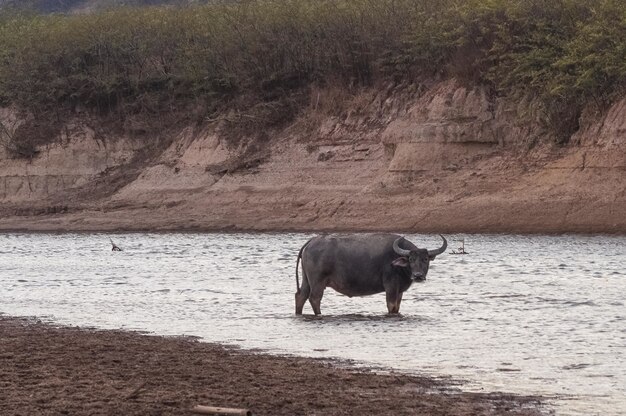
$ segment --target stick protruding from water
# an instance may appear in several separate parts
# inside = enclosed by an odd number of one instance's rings
[[[112,246],[112,251],[122,251],[122,249],[113,242],[111,238],[110,237],[110,241]]]

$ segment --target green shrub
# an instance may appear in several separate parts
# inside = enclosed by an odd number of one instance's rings
[[[626,11],[622,1],[614,0],[343,0],[252,0],[176,8],[167,7],[121,8],[85,15],[43,16],[3,13],[0,19],[0,103],[15,103],[34,112],[82,107],[104,114],[156,113],[185,103],[202,102],[208,109],[229,103],[245,110],[269,102],[284,103],[289,96],[300,93],[311,84],[340,83],[347,87],[366,86],[390,78],[398,82],[411,82],[416,77],[453,76],[464,82],[490,85],[494,93],[539,104],[539,117],[561,135],[556,139],[563,142],[577,127],[577,120],[585,105],[605,106],[622,94],[626,73]],[[281,108],[282,104],[262,108]]]

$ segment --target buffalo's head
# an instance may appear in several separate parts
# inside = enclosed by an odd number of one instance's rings
[[[392,265],[399,267],[410,268],[411,275],[411,279],[415,281],[424,281],[426,277],[429,268],[429,264],[436,256],[445,252],[447,245],[446,239],[441,235],[440,235],[443,240],[443,244],[439,249],[431,250],[424,249],[408,250],[400,248],[400,242],[405,239],[401,237],[395,240],[393,244],[393,251],[400,256],[394,260],[393,259]]]

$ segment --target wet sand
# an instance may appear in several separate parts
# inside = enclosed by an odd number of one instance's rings
[[[125,331],[99,330],[58,326],[31,319],[0,316],[0,407],[2,415],[187,415],[195,405],[248,408],[256,415],[536,415],[548,413],[540,398],[497,393],[464,393],[440,380],[394,373],[384,374],[347,368],[342,364],[308,358],[288,357],[257,353],[206,343],[187,337],[163,337]]]

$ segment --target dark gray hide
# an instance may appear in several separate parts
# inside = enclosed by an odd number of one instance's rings
[[[363,296],[386,292],[387,306],[389,313],[398,313],[403,294],[414,281],[425,281],[430,261],[446,250],[447,242],[442,235],[443,245],[439,249],[431,250],[417,248],[414,244],[395,234],[370,234],[368,235],[325,235],[312,238],[301,249],[298,255],[296,270],[297,292],[295,296],[296,302],[296,314],[301,314],[304,304],[308,298],[316,316],[321,313],[320,304],[325,288],[330,287],[347,296]],[[298,281],[298,263],[302,258],[302,287]]]

